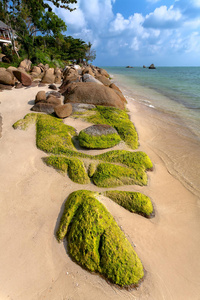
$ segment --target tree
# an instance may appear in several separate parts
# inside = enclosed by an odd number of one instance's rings
[[[52,35],[57,36],[63,31],[67,29],[65,22],[52,12],[52,7],[49,5],[52,4],[58,7],[64,8],[71,11],[75,9],[70,7],[70,4],[74,4],[77,3],[77,0],[49,0],[45,1],[41,0],[1,0],[0,13],[11,27],[17,32],[18,39],[24,48],[27,53],[29,59],[33,51],[34,38],[38,32],[44,35]]]
[[[93,49],[91,49],[92,45],[90,42],[88,42],[86,54],[85,52],[85,57],[87,64],[89,60],[90,61],[93,62],[91,61],[95,60],[96,56],[96,51]]]

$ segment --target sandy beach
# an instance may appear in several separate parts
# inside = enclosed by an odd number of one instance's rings
[[[127,107],[131,118],[138,132],[140,145],[139,150],[146,152],[153,162],[154,168],[153,172],[148,172],[148,185],[144,187],[134,186],[124,186],[116,189],[130,191],[139,191],[150,197],[155,208],[155,217],[151,219],[146,219],[138,215],[130,213],[110,200],[102,197],[101,201],[111,213],[134,247],[144,266],[146,273],[144,280],[138,289],[130,291],[122,290],[107,283],[104,279],[97,275],[89,273],[73,262],[67,254],[65,245],[56,241],[55,234],[63,209],[63,205],[71,192],[82,189],[101,192],[102,188],[96,187],[92,184],[82,185],[74,183],[70,179],[44,164],[41,158],[48,155],[36,148],[35,139],[35,126],[33,125],[26,131],[12,129],[12,124],[29,113],[36,95],[39,90],[49,91],[47,87],[32,87],[9,91],[3,91],[0,95],[0,113],[2,117],[2,136],[0,140],[0,201],[1,205],[0,220],[1,233],[0,238],[0,280],[1,284],[0,299],[19,300],[91,300],[99,298],[103,300],[136,299],[163,300],[200,300],[200,261],[199,257],[200,245],[200,201],[198,195],[191,190],[170,173],[164,158],[171,143],[176,140],[175,134],[166,128],[164,120],[157,119],[151,109],[129,99]],[[75,127],[79,131],[87,127],[88,123],[70,117],[65,119],[65,123]],[[164,154],[159,148],[160,143],[167,150]],[[95,154],[103,152],[95,150]]]

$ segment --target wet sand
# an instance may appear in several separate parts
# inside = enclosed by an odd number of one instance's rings
[[[110,200],[103,198],[102,201],[112,214],[133,245],[143,264],[147,274],[138,290],[129,291],[121,290],[109,284],[103,279],[97,275],[91,274],[73,262],[67,255],[65,245],[57,243],[54,235],[67,197],[71,192],[81,189],[87,189],[99,192],[103,190],[91,184],[81,185],[72,182],[67,176],[63,176],[43,163],[41,158],[47,155],[35,147],[35,128],[33,124],[27,131],[13,130],[12,124],[30,112],[31,104],[38,90],[44,90],[44,88],[36,88],[16,90],[2,92],[0,109],[3,120],[2,136],[0,140],[0,181],[1,199],[0,226],[1,230],[0,241],[0,280],[1,284],[0,299],[27,300],[40,300],[44,299],[53,300],[61,299],[70,300],[92,300],[96,298],[108,300],[135,299],[198,300],[200,293],[200,262],[199,258],[200,244],[200,211],[199,198],[172,175],[162,152],[163,147],[167,152],[168,147],[173,136],[172,131],[164,130],[166,123],[153,115],[151,109],[145,107],[132,100],[128,100],[128,107],[130,116],[136,127],[139,135],[140,146],[139,150],[145,151],[151,159],[154,165],[154,172],[148,172],[149,183],[147,187],[131,186],[118,187],[119,190],[138,191],[144,193],[152,199],[156,213],[155,218],[149,220],[131,213],[120,207]],[[65,122],[76,127],[78,131],[88,126],[88,123],[68,118]]]

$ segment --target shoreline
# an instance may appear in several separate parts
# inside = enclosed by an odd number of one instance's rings
[[[127,211],[112,201],[104,198],[100,200],[111,213],[134,247],[144,266],[146,273],[144,280],[137,290],[128,291],[122,290],[110,285],[98,275],[92,274],[84,270],[69,258],[63,245],[57,243],[54,234],[62,207],[68,195],[74,190],[87,189],[94,191],[103,190],[91,184],[83,185],[74,183],[66,176],[62,176],[52,168],[45,166],[41,158],[45,156],[44,152],[37,149],[35,143],[35,130],[34,126],[24,132],[19,130],[13,130],[12,124],[29,112],[31,106],[27,103],[33,100],[38,90],[47,90],[48,87],[36,88],[8,91],[3,92],[0,106],[3,119],[3,130],[1,139],[0,168],[1,166],[0,182],[2,193],[1,227],[3,233],[0,238],[1,255],[0,262],[2,272],[0,277],[4,290],[0,292],[2,300],[6,299],[23,300],[28,299],[32,300],[44,299],[53,300],[61,298],[71,299],[92,300],[96,297],[107,300],[132,299],[151,299],[198,300],[200,292],[199,282],[200,272],[199,254],[200,244],[199,238],[200,210],[197,204],[197,198],[169,173],[163,160],[155,150],[158,140],[160,127],[153,121],[151,112],[148,108],[144,108],[132,100],[128,100],[128,106],[130,116],[138,131],[140,145],[139,149],[147,153],[153,162],[154,168],[153,172],[148,172],[148,186],[121,186],[117,190],[142,192],[151,198],[155,209],[155,218],[147,219]],[[72,121],[79,130],[89,125],[80,120],[74,120],[69,117],[67,123]]]
[[[129,87],[122,84],[117,80],[113,79],[113,80],[121,89],[126,98],[130,101],[134,103],[137,108],[144,116],[144,118],[148,118],[150,123],[146,126],[156,127],[158,132],[154,142],[151,142],[151,147],[158,152],[157,153],[164,162],[168,171],[176,178],[189,190],[200,199],[200,191],[199,184],[200,172],[196,166],[200,165],[200,142],[189,128],[183,126],[182,120],[177,116],[168,113],[155,107],[152,107],[147,104],[141,102],[142,95],[134,94],[129,88]],[[184,164],[186,156],[189,162]],[[134,124],[134,117],[133,122]]]

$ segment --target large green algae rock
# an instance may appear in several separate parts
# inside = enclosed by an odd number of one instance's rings
[[[123,110],[117,109],[119,108],[100,106],[96,106],[96,108],[92,110],[93,114],[91,116],[91,110],[89,111],[89,115],[87,115],[87,112],[80,115],[79,116],[94,124],[106,124],[111,126],[116,129],[121,138],[129,147],[133,149],[137,149],[139,145],[138,140],[138,135],[134,125],[133,124],[130,120],[128,114]]]
[[[69,255],[80,265],[90,271],[100,273],[111,282],[123,287],[134,286],[138,284],[144,275],[143,267],[141,262],[134,250],[122,231],[120,229],[114,219],[104,206],[96,199],[96,194],[90,191],[80,190],[73,193],[68,197],[58,231],[57,232],[57,238],[60,242],[66,235],[67,237]]]
[[[150,218],[153,214],[153,206],[151,201],[150,198],[143,194],[138,192],[117,191],[105,191],[104,195],[123,207],[133,213],[136,213],[145,217]]]
[[[112,127],[108,125],[94,125],[80,131],[80,132],[78,137],[80,146],[85,148],[92,149],[105,149],[113,147],[118,144],[121,140],[121,139],[116,130]]]
[[[72,138],[73,137],[77,135],[75,129],[72,127],[64,124],[61,120],[50,115],[38,114],[36,126],[36,141],[37,147],[48,153],[52,153],[56,154],[65,153],[65,151],[69,149],[74,150],[76,150],[73,143]]]

